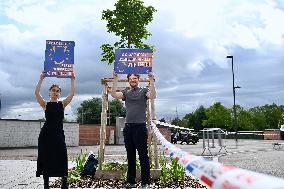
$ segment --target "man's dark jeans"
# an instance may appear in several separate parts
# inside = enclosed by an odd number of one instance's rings
[[[141,169],[141,176],[142,184],[150,184],[150,167],[148,153],[148,146],[147,142],[148,136],[147,128],[145,123],[126,123],[123,131],[125,146],[127,153],[128,164],[127,181],[128,183],[135,184],[136,170],[136,149],[137,149],[139,157]]]

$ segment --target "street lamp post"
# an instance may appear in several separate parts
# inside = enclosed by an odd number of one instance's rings
[[[238,86],[235,86],[234,81],[234,71],[233,60],[233,56],[229,55],[231,56],[227,56],[227,58],[230,58],[232,63],[232,69],[233,85],[233,107],[234,119],[234,123],[235,135],[236,147],[238,146],[237,143],[238,143],[237,132],[238,132],[237,129],[237,121],[236,114],[235,99],[235,89],[238,88],[242,88]]]

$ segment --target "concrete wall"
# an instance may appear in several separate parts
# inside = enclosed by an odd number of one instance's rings
[[[38,143],[38,138],[40,130],[44,123],[39,121],[32,120],[0,119],[0,147],[37,147]],[[91,145],[98,145],[100,141],[100,125],[88,124],[80,125],[76,123],[64,123],[64,129],[66,145],[68,146]],[[120,118],[119,123],[119,127],[115,126],[106,126],[106,144],[124,144],[123,134],[122,131],[124,127],[124,119]],[[167,140],[170,141],[170,131],[166,128],[159,128],[160,132],[164,135]]]
[[[41,127],[43,126],[44,122],[37,121],[31,120],[20,120],[4,119],[0,119],[0,147],[29,147],[38,146],[38,138],[40,131]],[[66,144],[68,146],[78,146],[79,144],[79,125],[76,123],[64,123],[64,128]]]
[[[123,130],[125,126],[125,118],[123,117],[116,117],[116,142],[114,143],[119,144],[124,144],[124,141]]]

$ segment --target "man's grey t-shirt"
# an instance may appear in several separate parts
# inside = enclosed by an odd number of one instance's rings
[[[136,88],[122,91],[124,98],[126,109],[126,123],[146,123],[146,115],[147,99],[146,93],[148,92],[148,88],[146,88],[136,87]]]

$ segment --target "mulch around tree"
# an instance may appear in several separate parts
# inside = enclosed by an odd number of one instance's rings
[[[122,188],[124,181],[120,180],[101,180],[95,179],[89,176],[82,177],[80,181],[69,183],[69,187],[72,188],[118,188]],[[207,188],[206,186],[201,184],[198,180],[193,178],[189,176],[186,176],[186,178],[184,182],[175,182],[161,183],[160,180],[151,180],[150,188],[182,188],[180,189],[187,188]],[[50,184],[50,186],[56,188],[60,188],[61,186],[61,179],[56,180]],[[136,187],[138,188],[141,186],[141,182],[138,182]]]

